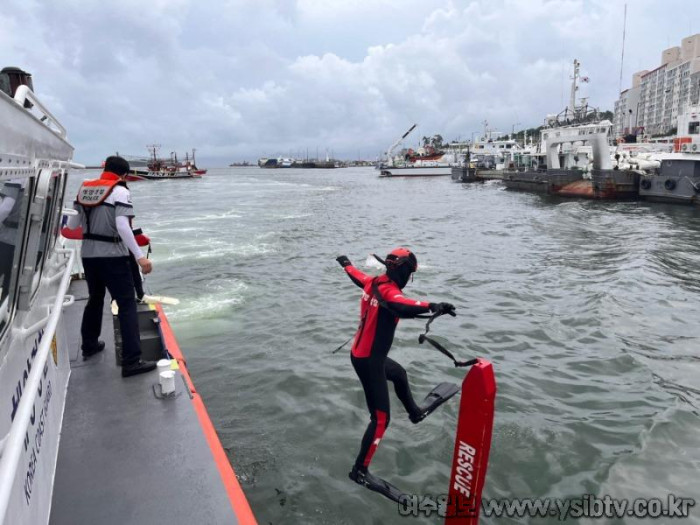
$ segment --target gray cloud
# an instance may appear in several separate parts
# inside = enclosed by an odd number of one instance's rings
[[[414,122],[420,125],[417,136],[441,133],[445,138],[469,138],[484,119],[501,131],[540,124],[546,114],[559,111],[566,104],[572,60],[578,58],[591,82],[580,89],[593,105],[612,110],[619,83],[623,1],[591,0],[492,0],[488,1],[346,0],[253,1],[177,0],[107,2],[67,0],[33,2],[6,0],[0,19],[0,64],[23,67],[33,73],[36,90],[67,126],[79,161],[94,163],[111,152],[145,153],[145,145],[154,141],[164,144],[163,152],[197,147],[201,158],[220,164],[267,155],[331,150],[340,157],[374,157]],[[681,38],[699,29],[691,26],[700,13],[697,1],[629,1],[623,88],[628,87],[634,70],[657,67],[662,49],[679,43]]]

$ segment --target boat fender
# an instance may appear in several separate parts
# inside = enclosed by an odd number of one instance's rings
[[[83,233],[82,226],[78,227],[73,229],[66,227],[61,228],[61,234],[64,238],[72,240],[83,240]],[[140,228],[133,230],[134,236],[139,247],[140,246],[147,246],[151,243],[149,237],[144,234]]]
[[[640,185],[642,189],[646,190],[650,189],[651,185],[651,181],[648,179],[645,178],[641,180]]]
[[[669,191],[671,191],[675,189],[676,185],[676,181],[672,179],[667,179],[664,184],[665,189]]]
[[[697,151],[697,144],[692,144],[691,148],[693,152]]]

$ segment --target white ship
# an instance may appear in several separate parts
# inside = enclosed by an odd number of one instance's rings
[[[0,525],[164,523],[257,523],[196,390],[163,310],[159,306],[139,305],[139,319],[143,320],[142,347],[144,359],[167,357],[175,380],[173,394],[161,392],[156,372],[122,380],[114,357],[119,345],[109,310],[105,310],[101,337],[107,345],[102,353],[84,362],[80,359],[79,327],[87,291],[85,281],[72,275],[77,255],[59,234],[62,217],[76,212],[63,209],[67,179],[74,154],[63,127],[32,92],[30,75],[14,68],[0,71]]]
[[[444,155],[432,155],[422,158],[419,156],[394,156],[394,151],[403,140],[418,126],[415,123],[412,127],[390,146],[385,155],[385,159],[381,160],[376,167],[379,171],[381,177],[399,177],[418,176],[422,177],[431,176],[450,176],[452,165],[456,160],[454,154]]]

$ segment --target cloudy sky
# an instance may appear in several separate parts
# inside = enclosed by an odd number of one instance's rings
[[[601,109],[612,109],[619,89],[624,0],[3,0],[0,12],[0,66],[18,66],[33,74],[35,90],[68,129],[79,162],[93,164],[111,153],[146,154],[145,144],[161,143],[163,153],[197,148],[199,164],[219,165],[266,156],[333,153],[337,158],[374,158],[415,122],[420,126],[408,140],[411,146],[423,135],[440,134],[447,139],[468,139],[488,121],[490,128],[503,131],[540,125],[546,114],[559,112],[567,103],[573,59],[577,57],[591,82],[582,86],[580,93]],[[658,67],[662,49],[680,44],[681,37],[700,32],[700,3],[696,0],[629,0],[622,88],[629,87],[633,71]]]

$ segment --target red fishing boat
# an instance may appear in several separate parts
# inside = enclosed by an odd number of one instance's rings
[[[131,170],[125,179],[128,181],[157,180],[187,178],[199,178],[208,171],[205,169],[200,169],[196,166],[195,159],[195,149],[192,150],[192,155],[186,154],[184,162],[179,161],[176,152],[171,152],[169,159],[159,158],[158,153],[160,146],[155,144],[147,146],[150,153],[149,158],[127,157],[131,166]]]

